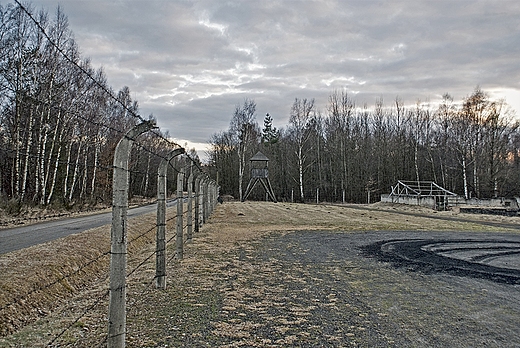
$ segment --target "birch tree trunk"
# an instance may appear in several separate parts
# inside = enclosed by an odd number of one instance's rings
[[[300,198],[303,203],[304,201],[304,192],[303,173],[303,165],[304,165],[303,161],[302,146],[298,145],[298,151],[297,155],[298,159],[298,166],[299,182]]]
[[[244,156],[245,158],[243,146],[239,144],[238,152],[239,162],[238,178],[239,190],[239,198],[241,202],[243,198],[243,184],[244,164]]]
[[[463,181],[464,191],[464,195],[466,199],[469,199],[468,185],[467,172],[467,168],[466,159],[464,155],[462,157],[462,171]]]
[[[73,143],[71,140],[67,145],[67,153],[65,171],[65,176],[63,186],[63,196],[66,197],[68,196],[68,188],[69,176],[71,161],[72,147]]]
[[[30,150],[32,146],[33,124],[34,123],[33,116],[33,108],[31,108],[29,120],[28,131],[28,135],[27,139],[25,152],[24,167],[21,186],[21,194],[20,198],[22,202],[23,201],[25,197],[27,180],[29,168],[29,164]]]
[[[95,185],[97,172],[97,168],[99,164],[99,160],[100,144],[99,137],[96,137],[95,149],[94,160],[94,165],[93,169],[91,185],[91,189],[90,193],[91,195],[91,199],[95,200]]]
[[[151,158],[151,154],[149,153],[148,152],[147,165],[145,175],[145,180],[143,192],[142,191],[143,196],[147,196],[148,189],[149,183],[149,175]]]
[[[84,159],[83,166],[83,172],[81,184],[80,199],[81,202],[86,193],[87,183],[87,177],[88,173],[87,169],[88,161],[88,146],[84,146],[83,161]]]
[[[66,127],[65,126],[65,122],[62,123],[64,123],[59,135],[58,140],[59,143],[56,158],[54,163],[54,167],[53,176],[50,189],[49,194],[46,200],[46,204],[49,205],[51,202],[55,187],[56,183],[57,174],[58,172],[61,153],[63,147],[62,144],[63,138],[65,131]],[[54,143],[53,146],[51,147],[54,147]],[[61,106],[60,109],[61,111]]]
[[[255,119],[256,104],[253,100],[245,99],[243,106],[236,105],[235,110],[230,125],[230,132],[234,139],[238,157],[238,188],[240,201],[243,199],[243,179],[245,168],[245,161],[246,151],[258,134],[258,126]]]
[[[44,143],[46,140],[46,131],[47,127],[45,116],[45,111],[43,107],[40,114],[40,123],[38,128],[37,147],[36,155],[35,172],[35,193],[33,199],[36,202],[41,196],[41,192],[40,192],[44,175],[43,170],[43,154],[42,154]]]
[[[56,118],[56,123],[52,140],[51,146],[45,166],[45,172],[43,185],[42,190],[43,188],[43,199],[45,204],[49,204],[50,200],[51,193],[46,198],[46,192],[52,165],[54,149],[55,148],[60,131],[61,107],[61,102],[58,108],[58,114]],[[57,169],[57,163],[59,160],[59,154],[56,159],[55,171]],[[54,180],[51,184],[52,187],[54,187],[55,183]],[[57,176],[54,174],[54,178]],[[44,154],[45,156],[45,151]]]
[[[79,162],[80,156],[82,149],[82,145],[83,141],[80,137],[79,141],[76,158],[75,160],[74,167],[73,176],[70,189],[68,198],[69,202],[71,202],[73,197],[74,192],[77,182],[78,173],[79,169]]]
[[[20,137],[21,119],[21,107],[19,98],[19,81],[20,77],[17,77],[17,87],[15,101],[15,136],[13,140],[15,144],[15,162],[13,168],[13,174],[12,182],[15,184],[12,188],[12,192],[14,193],[14,197],[19,198],[20,190],[20,145],[21,141]],[[19,64],[19,74],[21,74],[21,61]]]

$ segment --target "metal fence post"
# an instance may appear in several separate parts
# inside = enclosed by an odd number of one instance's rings
[[[177,175],[177,206],[176,229],[176,257],[179,261],[183,259],[183,248],[184,244],[183,231],[183,203],[184,199],[183,194],[184,172],[184,168],[182,168]]]
[[[155,282],[156,288],[165,289],[166,287],[166,206],[167,184],[167,171],[169,163],[173,158],[185,152],[184,148],[177,148],[170,152],[167,157],[161,160],[158,170],[157,193],[157,226],[156,237],[156,269]]]
[[[129,131],[125,135],[119,142],[115,150],[113,164],[113,196],[112,219],[111,235],[110,280],[109,290],[110,294],[109,302],[107,347],[111,348],[120,348],[125,347],[126,325],[126,274],[127,252],[127,218],[128,200],[129,174],[128,167],[130,154],[135,137],[151,129],[155,126],[155,122],[151,121],[145,121],[140,124],[135,126]]]

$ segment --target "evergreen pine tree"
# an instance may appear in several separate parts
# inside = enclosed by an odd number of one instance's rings
[[[262,141],[267,143],[269,144],[273,144],[277,142],[278,140],[278,133],[276,127],[273,127],[272,122],[273,121],[271,116],[267,113],[264,119],[264,127],[262,130]]]

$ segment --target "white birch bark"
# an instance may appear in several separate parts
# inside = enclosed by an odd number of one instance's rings
[[[91,185],[91,189],[90,193],[91,195],[91,199],[95,199],[95,185],[97,173],[97,167],[99,163],[99,159],[100,145],[99,137],[96,137],[95,149],[94,160],[94,165],[93,169]]]
[[[462,171],[464,190],[464,195],[466,199],[469,199],[468,185],[467,172],[466,164],[466,160],[465,156],[462,156]]]
[[[28,131],[24,160],[24,168],[22,178],[20,199],[23,201],[25,197],[25,194],[28,174],[29,168],[29,164],[30,150],[32,146],[33,124],[34,123],[33,116],[33,109],[31,108],[29,120]]]
[[[82,149],[82,144],[83,142],[81,138],[80,138],[79,142],[78,147],[76,158],[74,165],[73,177],[72,178],[71,187],[69,191],[69,195],[68,199],[70,203],[71,202],[77,182],[78,173],[79,167],[79,160]]]
[[[87,182],[87,178],[88,170],[87,172],[88,158],[88,146],[84,146],[83,157],[83,173],[81,182],[80,201],[82,200],[86,193]]]

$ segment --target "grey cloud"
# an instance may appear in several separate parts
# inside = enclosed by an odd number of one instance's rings
[[[372,1],[212,1],[123,0],[114,2],[95,0],[84,1],[60,0],[83,53],[91,58],[94,66],[104,66],[110,82],[116,90],[127,84],[141,106],[142,114],[153,113],[172,135],[199,142],[208,140],[213,133],[227,128],[235,105],[246,97],[256,99],[259,123],[266,111],[273,115],[277,128],[284,125],[295,97],[315,98],[318,106],[325,110],[328,95],[333,89],[347,88],[360,104],[373,104],[376,98],[382,96],[389,101],[398,95],[412,104],[416,99],[436,98],[447,91],[459,99],[471,93],[474,87],[513,89],[520,91],[518,56],[520,49],[520,3],[512,0],[491,1]],[[33,5],[44,6],[53,13],[58,0],[36,0]]]

